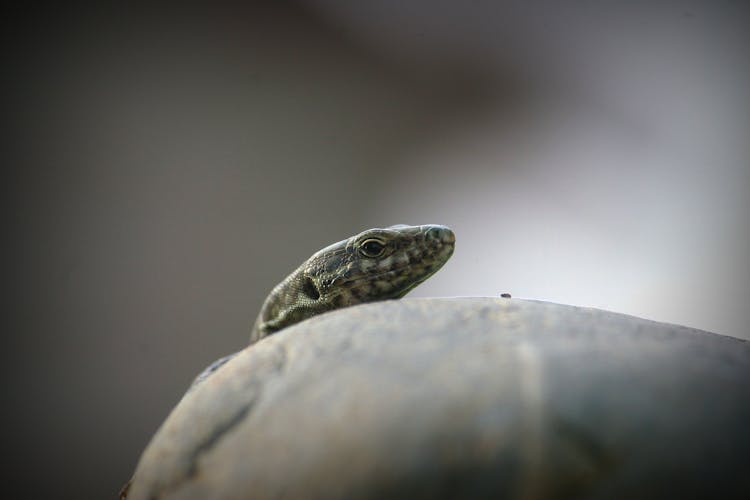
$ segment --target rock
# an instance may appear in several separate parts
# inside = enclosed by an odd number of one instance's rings
[[[747,462],[750,455],[750,343],[738,339],[599,310],[516,299],[453,298],[449,299],[407,299],[356,306],[312,318],[250,346],[180,401],[148,445],[137,467],[128,499],[311,499],[430,498],[741,498],[750,490]]]

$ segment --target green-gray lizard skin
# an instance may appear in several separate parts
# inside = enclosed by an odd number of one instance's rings
[[[452,231],[444,226],[430,225],[414,226],[399,225],[381,229],[370,229],[318,251],[272,290],[263,305],[251,333],[251,343],[298,322],[324,312],[362,303],[402,297],[437,271],[453,253],[455,238]]]
[[[318,251],[273,289],[265,300],[250,335],[251,344],[282,329],[321,313],[363,303],[402,297],[441,268],[454,252],[455,236],[449,228],[440,225],[396,226],[370,229]],[[195,379],[191,389],[213,373],[238,353],[234,353],[214,362]]]

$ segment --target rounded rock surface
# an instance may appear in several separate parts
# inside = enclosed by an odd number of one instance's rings
[[[357,306],[314,317],[248,347],[178,403],[145,450],[135,472],[128,499],[196,499],[543,498],[739,498],[750,489],[747,459],[750,454],[750,343],[698,330],[599,310],[518,299],[452,298],[448,299],[405,299]]]

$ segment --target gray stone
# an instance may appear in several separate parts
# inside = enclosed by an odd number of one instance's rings
[[[353,307],[312,318],[250,346],[180,402],[155,435],[139,462],[128,499],[221,499],[518,498],[740,498],[750,490],[750,431],[750,345],[743,340],[599,310],[507,298],[450,298],[389,301]]]

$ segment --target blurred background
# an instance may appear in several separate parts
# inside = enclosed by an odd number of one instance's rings
[[[7,150],[5,200],[10,206],[9,271],[10,319],[3,356],[5,486],[14,498],[114,498],[134,469],[140,452],[196,374],[212,360],[246,345],[250,327],[268,291],[314,251],[372,226],[442,223],[455,229],[458,248],[449,264],[411,296],[497,295],[501,294],[595,307],[749,339],[750,313],[750,98],[750,15],[742,1],[483,2],[310,0],[294,2],[135,7],[131,6],[15,10],[5,17]]]

